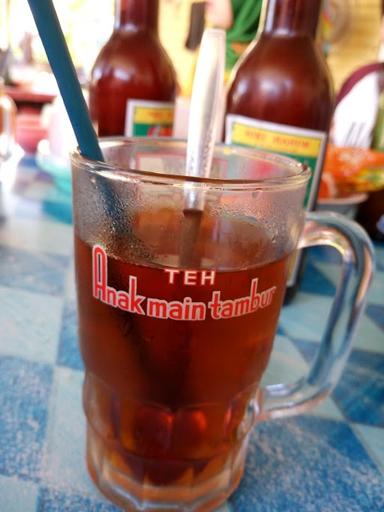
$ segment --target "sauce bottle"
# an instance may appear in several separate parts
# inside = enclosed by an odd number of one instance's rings
[[[256,38],[240,61],[229,88],[226,119],[226,143],[250,146],[267,151],[289,156],[307,164],[312,169],[312,177],[309,184],[305,201],[305,208],[312,211],[315,207],[317,194],[333,110],[333,89],[328,69],[321,51],[316,43],[316,34],[323,0],[268,0],[264,14],[264,25]],[[302,265],[302,254],[292,260],[292,266],[287,288],[286,302],[290,301],[296,290]]]
[[[159,0],[115,0],[115,21],[113,33],[98,55],[92,70],[89,95],[90,111],[92,119],[95,123],[100,136],[124,135],[129,136],[151,136],[172,135],[172,130],[176,89],[176,74],[169,57],[160,42],[158,32]]]

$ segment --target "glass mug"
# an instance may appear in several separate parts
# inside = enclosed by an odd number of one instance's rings
[[[305,412],[329,394],[342,371],[363,306],[373,269],[372,247],[366,233],[356,224],[338,215],[304,214],[303,203],[310,172],[298,162],[244,148],[217,146],[210,179],[184,177],[186,143],[166,139],[120,139],[101,140],[106,164],[85,159],[75,152],[72,156],[76,271],[80,346],[85,365],[83,400],[87,423],[87,463],[91,477],[102,492],[122,508],[142,510],[211,510],[222,503],[236,488],[242,476],[250,431],[258,421]],[[319,351],[308,375],[293,384],[278,383],[262,388],[260,382],[270,357],[284,295],[290,256],[297,246],[332,245],[342,254],[343,271]]]

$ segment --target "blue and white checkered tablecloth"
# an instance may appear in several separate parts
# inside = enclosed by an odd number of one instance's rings
[[[77,346],[75,293],[73,278],[72,235],[70,198],[55,188],[47,175],[38,171],[32,158],[24,158],[18,166],[16,181],[11,188],[3,183],[2,198],[3,218],[0,222],[0,512],[110,512],[119,510],[101,496],[90,481],[84,463],[84,420],[81,404],[83,369]],[[377,271],[353,350],[339,384],[331,396],[312,413],[293,418],[262,423],[254,431],[244,478],[239,488],[222,509],[243,512],[333,512],[384,511],[384,246],[376,245]],[[301,289],[294,302],[283,309],[279,331],[270,365],[265,380],[270,381],[292,381],[305,372],[316,348],[338,276],[338,266],[328,251],[318,249],[311,252]]]

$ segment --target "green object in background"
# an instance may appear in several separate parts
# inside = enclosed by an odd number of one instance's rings
[[[379,109],[376,123],[374,131],[373,138],[372,148],[380,151],[384,151],[384,93],[381,93],[379,101]]]
[[[250,43],[254,38],[258,29],[262,4],[262,0],[232,0],[233,14],[234,21],[232,27],[227,32],[227,41],[226,64],[227,69],[232,69],[240,56],[235,51],[232,46],[233,43]]]

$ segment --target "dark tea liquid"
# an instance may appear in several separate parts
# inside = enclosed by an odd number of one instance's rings
[[[199,271],[177,270],[177,256],[164,258],[164,264],[156,267],[133,264],[114,254],[107,254],[103,248],[92,248],[76,236],[75,248],[76,258],[81,350],[86,369],[84,392],[84,406],[93,443],[93,457],[103,457],[114,468],[129,476],[132,485],[176,486],[181,485],[191,488],[201,482],[208,481],[230,464],[251,426],[252,407],[248,407],[257,390],[271,352],[287,278],[287,255],[275,261],[264,249],[261,263],[235,271],[214,271],[209,267]]]

